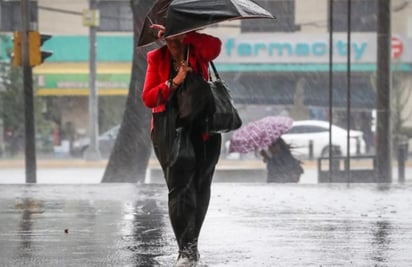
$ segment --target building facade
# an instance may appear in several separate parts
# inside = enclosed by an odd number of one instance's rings
[[[365,115],[372,116],[376,103],[376,88],[377,36],[376,32],[377,0],[352,0],[352,30],[350,46],[351,83],[347,84],[348,55],[347,16],[347,1],[335,0],[333,19],[333,41],[329,44],[329,0],[261,0],[256,1],[272,11],[278,21],[259,20],[235,21],[208,28],[206,32],[220,37],[223,43],[222,52],[215,63],[222,76],[232,89],[232,93],[246,121],[265,115],[289,114],[295,120],[310,118],[327,119],[329,104],[329,48],[333,48],[333,95],[334,121],[338,124],[345,120],[345,110],[347,106],[347,91],[350,86],[352,115],[356,119]],[[88,10],[89,2],[85,0],[66,1],[38,0],[38,30],[54,36],[42,47],[53,51],[53,56],[33,70],[36,80],[36,96],[51,99],[61,110],[61,127],[69,123],[74,126],[78,135],[88,134],[89,56],[89,28],[83,25],[83,10]],[[124,31],[98,31],[97,42],[97,87],[101,102],[115,100],[117,113],[121,114],[124,101],[129,89],[133,44],[133,34],[127,27],[131,28],[132,22],[131,11],[127,10],[129,1],[101,1],[102,10],[100,14],[101,21],[107,25],[127,24]],[[397,93],[407,95],[412,86],[412,2],[401,0],[392,0],[392,65],[393,75],[396,79]],[[412,118],[408,117],[412,110],[412,97],[402,112],[406,126],[412,127]],[[101,107],[102,114],[107,107]],[[361,125],[352,125],[357,129]]]

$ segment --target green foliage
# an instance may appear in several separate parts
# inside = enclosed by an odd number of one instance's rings
[[[121,123],[126,104],[126,96],[100,96],[99,99],[99,132],[103,132]]]
[[[411,139],[412,137],[412,127],[403,127],[400,133],[401,135],[405,136],[409,139]]]
[[[24,97],[22,87],[22,74],[20,68],[9,67],[5,66],[5,63],[1,63],[1,78],[3,82],[3,86],[5,90],[2,94],[2,108],[1,113],[4,123],[5,127],[15,130],[23,132],[24,126],[22,123],[24,120]]]
[[[5,46],[9,59],[0,61],[0,87],[4,89],[0,94],[0,116],[3,120],[4,128],[14,135],[5,138],[6,146],[11,150],[11,154],[18,153],[22,148],[22,143],[24,136],[24,94],[22,69],[18,67],[13,67],[10,62],[10,58],[12,47]],[[53,148],[50,140],[52,136],[53,123],[45,119],[42,114],[45,100],[39,97],[34,97],[34,111],[36,135],[36,147],[42,151],[49,151]],[[2,36],[0,40],[4,41],[4,36]],[[12,148],[9,146],[17,146],[18,147]],[[3,44],[7,45],[9,43],[5,42]]]
[[[393,64],[391,76],[392,80],[391,103],[392,134],[393,134],[395,140],[400,136],[408,135],[404,133],[409,131],[405,128],[405,124],[412,116],[411,112],[408,112],[409,109],[407,105],[412,94],[412,88],[408,88],[407,79],[408,74],[399,70],[400,62],[394,62]],[[375,72],[371,77],[372,84],[376,91],[377,86],[376,83],[377,74]]]
[[[405,122],[411,118],[411,114],[407,112],[407,105],[411,96],[412,90],[407,86],[406,79],[406,75],[399,72],[394,71],[392,74],[392,108],[393,130],[393,135],[400,135],[404,132]]]

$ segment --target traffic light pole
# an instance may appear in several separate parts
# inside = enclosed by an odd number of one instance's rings
[[[22,58],[23,80],[24,100],[25,146],[25,161],[26,179],[26,183],[36,183],[36,159],[35,136],[34,100],[32,77],[32,69],[29,62],[29,46],[28,42],[29,22],[29,0],[21,0],[21,20],[22,24],[21,28],[22,44]]]
[[[98,137],[98,98],[96,84],[96,27],[94,24],[89,26],[90,49],[89,74],[89,84],[90,88],[89,97],[89,130],[90,144],[88,148],[85,152],[85,160],[96,161],[101,159],[99,148]],[[90,0],[89,6],[91,11],[97,9],[97,4],[96,0]]]

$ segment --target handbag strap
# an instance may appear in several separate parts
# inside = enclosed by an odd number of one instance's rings
[[[214,61],[210,61],[210,64],[212,68],[216,79],[219,80],[220,80],[220,76],[213,62]],[[186,62],[189,66],[189,57],[190,49],[190,45],[188,45],[186,53]],[[199,72],[200,70],[201,72],[201,69],[198,61],[197,63]],[[209,78],[211,81],[211,76],[209,71]]]
[[[203,72],[202,67],[199,61],[196,58],[195,62],[196,60],[196,65],[198,73],[199,75],[200,73],[203,78]],[[190,65],[189,57],[190,53],[190,45],[187,46],[186,55],[186,63],[189,67]],[[210,79],[210,74],[209,77]]]
[[[216,79],[220,80],[220,75],[218,73],[214,63],[212,62],[214,61],[210,61],[210,64],[213,70],[214,74],[216,78]]]

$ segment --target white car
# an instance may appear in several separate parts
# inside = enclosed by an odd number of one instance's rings
[[[313,158],[324,157],[329,156],[329,122],[316,120],[303,120],[301,121],[295,121],[292,128],[282,136],[286,143],[291,144],[293,153],[298,157],[302,158],[309,157],[309,144],[312,140],[313,148]],[[347,156],[347,130],[332,124],[332,146],[338,147],[342,156]],[[349,130],[350,140],[350,155],[357,155],[365,153],[365,142],[363,138],[363,132],[355,130]]]
[[[100,153],[103,158],[107,158],[109,157],[117,137],[120,127],[120,125],[117,125],[102,134],[98,137],[99,149]],[[84,154],[87,148],[89,147],[90,141],[89,137],[87,137],[76,140],[73,144],[72,156],[84,157]]]

